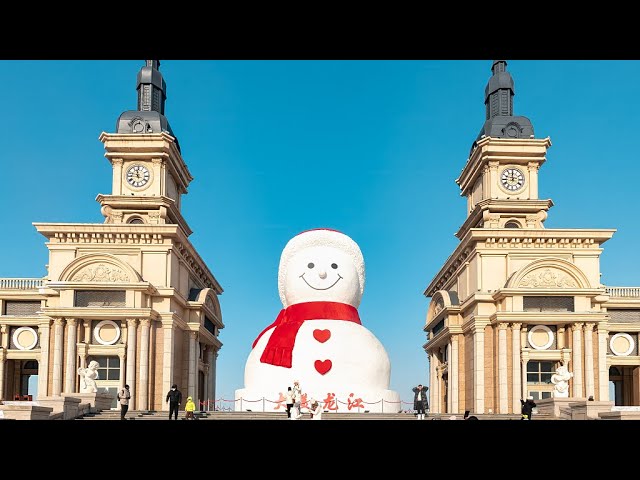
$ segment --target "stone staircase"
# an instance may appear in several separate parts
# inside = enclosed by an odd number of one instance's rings
[[[288,420],[284,412],[250,412],[246,411],[232,412],[213,411],[209,412],[194,412],[198,420]],[[327,412],[322,415],[322,420],[379,420],[416,421],[415,415],[408,413],[365,413],[359,414],[335,412]],[[129,420],[143,421],[158,420],[168,420],[168,411],[129,411],[125,417]],[[106,410],[98,413],[89,413],[75,420],[120,420],[120,412],[116,410]],[[520,420],[520,414],[477,414],[476,417],[480,420]],[[424,420],[450,420],[452,415],[444,414],[431,414]],[[561,420],[544,414],[533,414],[533,420]],[[178,420],[185,420],[185,411],[179,411]],[[311,420],[310,414],[304,414],[300,420]],[[463,415],[458,413],[455,420],[463,420]]]

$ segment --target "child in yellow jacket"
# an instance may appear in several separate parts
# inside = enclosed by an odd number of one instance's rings
[[[196,408],[196,406],[194,402],[193,401],[191,396],[189,396],[185,405],[186,419],[194,419],[194,412]]]

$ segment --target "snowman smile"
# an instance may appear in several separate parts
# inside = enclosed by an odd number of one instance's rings
[[[327,290],[331,288],[337,284],[343,277],[340,276],[340,274],[336,274],[338,275],[338,279],[331,285],[325,288],[317,288],[311,285],[304,277],[304,273],[298,278],[302,278],[305,283],[311,288],[315,290]]]

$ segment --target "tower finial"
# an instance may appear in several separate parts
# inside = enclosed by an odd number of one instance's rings
[[[137,77],[138,107],[138,111],[156,111],[163,115],[166,97],[166,84],[159,70],[160,60],[146,60]]]
[[[486,117],[485,122],[472,148],[473,149],[477,141],[483,137],[514,138],[533,138],[534,134],[533,127],[529,119],[522,116],[513,116],[513,99],[515,91],[513,78],[506,68],[507,60],[493,60],[491,69],[492,74],[486,87],[485,94]]]
[[[137,110],[124,111],[117,120],[116,129],[117,133],[152,134],[163,132],[167,132],[175,138],[176,146],[180,149],[178,140],[172,130],[167,119],[164,115],[166,96],[166,84],[159,70],[160,66],[160,60],[146,60],[137,76]]]

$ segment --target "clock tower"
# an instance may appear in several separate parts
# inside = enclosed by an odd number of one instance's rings
[[[485,91],[486,119],[456,182],[467,199],[467,218],[456,234],[460,242],[423,293],[431,299],[424,328],[428,340],[423,346],[430,360],[430,404],[432,413],[459,413],[469,410],[475,413],[520,414],[520,400],[532,396],[541,410],[556,411],[555,395],[562,393],[574,400],[608,401],[607,316],[603,306],[608,298],[600,279],[600,257],[602,246],[615,232],[610,229],[545,228],[543,224],[553,203],[550,199],[539,199],[537,173],[545,161],[550,138],[536,138],[529,118],[513,115],[514,81],[506,69],[507,61],[499,60],[492,63],[492,73]],[[556,392],[550,378],[562,366],[574,374],[568,391]]]
[[[506,69],[507,62],[503,60],[493,61],[492,74],[485,90],[486,120],[477,138],[473,144],[469,159],[456,182],[460,187],[462,195],[467,197],[467,219],[455,236],[462,238],[470,228],[542,228],[549,209],[553,204],[551,200],[539,200],[538,195],[538,170],[545,161],[547,148],[551,145],[549,138],[535,139],[532,124],[527,117],[513,115],[514,81]]]
[[[105,144],[106,155],[113,168],[112,195],[98,195],[96,200],[101,204],[101,210],[106,223],[159,224],[178,224],[189,236],[191,232],[181,213],[181,196],[187,193],[187,187],[193,179],[181,155],[180,146],[164,114],[166,95],[166,84],[159,70],[160,62],[156,60],[147,60],[137,75],[138,110],[122,112],[117,122],[115,134],[103,133],[99,138]]]

